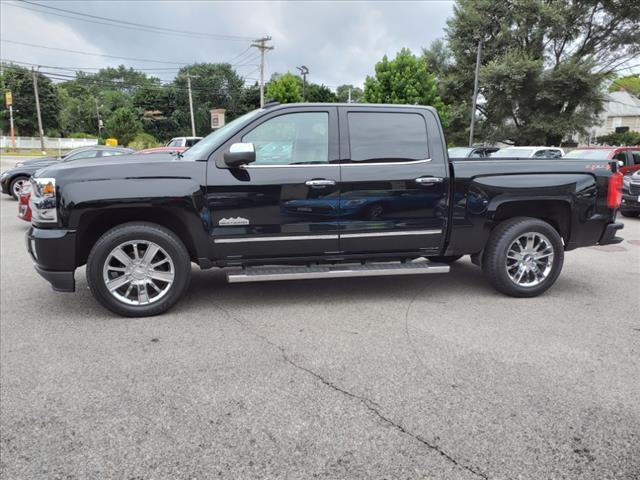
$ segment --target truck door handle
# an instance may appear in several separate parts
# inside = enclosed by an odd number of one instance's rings
[[[322,179],[313,179],[305,182],[305,185],[317,188],[320,188],[328,186],[332,186],[336,184],[336,180]]]
[[[415,179],[415,182],[419,184],[430,184],[441,183],[445,180],[441,177],[419,177]]]

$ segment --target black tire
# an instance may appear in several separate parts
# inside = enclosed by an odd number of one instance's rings
[[[430,256],[426,257],[428,260],[433,262],[440,263],[445,263],[449,264],[455,262],[464,256],[462,255],[454,255],[450,256]]]
[[[538,219],[527,217],[517,217],[504,221],[494,228],[487,242],[482,259],[482,268],[483,272],[493,287],[504,294],[515,297],[532,297],[540,295],[554,284],[562,269],[564,257],[564,248],[561,237],[555,229],[548,223]],[[512,244],[526,233],[539,233],[547,238],[553,249],[553,260],[546,278],[536,285],[532,286],[524,286],[517,284],[515,280],[512,280],[507,270],[507,253]]]
[[[640,212],[636,211],[628,211],[620,210],[621,215],[625,217],[632,218],[637,218],[639,215],[640,217]]]
[[[15,187],[18,182],[24,181],[28,181],[30,177],[22,175],[19,175],[17,176],[11,180],[9,187],[9,192],[12,197],[16,200],[18,200],[18,196],[14,191]]]
[[[143,317],[161,314],[171,308],[183,295],[189,286],[191,275],[191,264],[189,254],[182,241],[171,231],[159,225],[145,222],[130,222],[113,228],[100,237],[92,249],[87,261],[86,276],[89,288],[98,302],[111,311],[122,316],[131,317]],[[167,287],[167,293],[157,300],[147,305],[132,305],[119,300],[109,292],[103,277],[103,268],[111,252],[120,245],[137,240],[152,242],[163,249],[173,264],[174,274],[173,283]]]

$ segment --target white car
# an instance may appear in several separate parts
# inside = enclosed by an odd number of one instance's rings
[[[496,152],[492,153],[489,157],[494,158],[536,158],[547,159],[560,158],[564,156],[564,152],[563,149],[557,147],[535,146],[517,146],[502,148]]]
[[[194,145],[204,137],[174,137],[165,145],[168,147],[186,147],[188,148]]]

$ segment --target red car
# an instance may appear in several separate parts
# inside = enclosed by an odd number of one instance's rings
[[[29,201],[31,192],[31,185],[27,182],[22,188],[19,195],[18,200],[18,218],[30,222],[31,220],[32,213],[29,205]]]
[[[181,153],[188,149],[188,147],[169,147],[165,146],[163,147],[159,147],[149,148],[137,151],[135,154],[142,154],[163,153],[172,153],[174,152]]]
[[[579,148],[568,153],[562,158],[574,158],[600,160],[616,160],[624,162],[620,168],[620,172],[624,174],[629,174],[634,172],[640,170],[640,146],[618,147],[596,146],[594,147]]]

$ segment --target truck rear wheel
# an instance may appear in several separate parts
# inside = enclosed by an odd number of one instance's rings
[[[500,292],[515,297],[533,297],[541,294],[554,284],[561,271],[564,257],[564,249],[561,237],[551,225],[541,220],[527,217],[516,217],[500,223],[492,232],[486,245],[482,261],[482,269],[491,284]]]
[[[120,225],[106,232],[96,243],[92,249],[87,262],[86,274],[89,287],[93,295],[104,307],[122,316],[139,317],[156,315],[164,312],[173,306],[181,297],[188,287],[191,274],[190,257],[183,243],[173,232],[157,224],[137,222]]]

